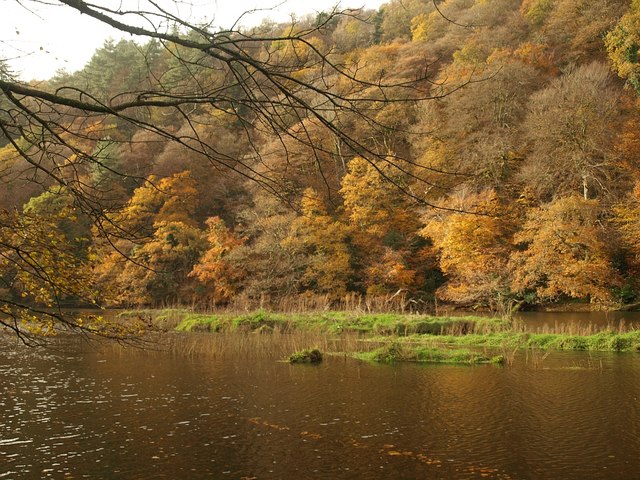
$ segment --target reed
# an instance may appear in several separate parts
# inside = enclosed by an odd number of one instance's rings
[[[336,310],[349,312],[370,313],[385,313],[416,314],[433,313],[436,309],[435,301],[411,298],[403,289],[392,294],[380,295],[364,295],[353,293],[337,298],[333,296],[305,293],[305,294],[274,297],[263,295],[258,298],[252,298],[242,295],[235,296],[229,304],[222,306],[214,304],[198,304],[196,308],[202,311],[239,313],[260,310],[268,310],[286,313],[296,313],[326,311]],[[180,305],[175,308],[182,308]]]
[[[557,334],[573,336],[589,336],[605,332],[612,332],[621,334],[635,331],[637,329],[632,325],[628,325],[624,319],[616,323],[598,324],[589,323],[585,324],[581,323],[559,323],[557,322],[552,325],[547,324],[536,329],[533,333],[550,334]]]
[[[255,360],[286,360],[293,352],[317,349],[330,356],[346,356],[354,352],[367,351],[375,347],[364,341],[356,333],[345,333],[337,337],[332,337],[320,333],[302,330],[291,332],[274,331],[269,334],[230,332],[221,332],[214,334],[200,332],[192,333],[183,333],[179,332],[149,335],[143,348],[106,342],[99,347],[115,352],[144,355],[173,355],[179,357],[202,357],[214,360],[248,359]]]
[[[538,367],[555,351],[573,350],[591,352],[605,351],[624,352],[640,352],[640,331],[623,322],[602,327],[591,324],[552,324],[530,331],[512,318],[499,318],[472,316],[432,316],[392,312],[367,312],[362,298],[352,297],[351,310],[335,311],[274,312],[265,310],[239,312],[223,311],[197,312],[184,309],[169,309],[158,311],[134,311],[121,314],[124,322],[127,317],[148,319],[164,333],[156,336],[157,349],[177,355],[206,355],[217,358],[231,358],[235,357],[285,359],[295,352],[316,348],[328,355],[353,356],[366,360],[444,363],[488,363],[494,359],[511,366],[517,358],[524,358],[526,363]],[[317,303],[306,303],[306,308]]]

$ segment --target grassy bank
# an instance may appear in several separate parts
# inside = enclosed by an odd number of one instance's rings
[[[391,314],[374,314],[351,312],[312,312],[296,314],[261,311],[240,314],[226,313],[197,313],[192,311],[171,309],[128,312],[120,313],[120,319],[141,318],[163,330],[175,330],[179,332],[207,332],[221,334],[262,334],[300,339],[296,346],[304,349],[323,344],[327,345],[333,340],[350,338],[346,348],[339,352],[364,360],[378,362],[414,362],[467,364],[500,363],[506,358],[512,360],[516,352],[524,350],[552,352],[565,350],[591,351],[640,352],[640,330],[594,332],[589,328],[572,330],[570,334],[563,327],[543,333],[526,333],[521,326],[504,319],[472,316],[457,317]]]
[[[525,349],[534,348],[542,350],[603,351],[627,352],[631,351],[640,352],[640,329],[626,332],[601,332],[589,335],[570,335],[559,333],[526,333],[514,331],[508,331],[484,334],[452,335],[432,336],[434,335],[413,336],[397,340],[409,344],[433,344],[451,346],[470,347],[494,350],[507,349]]]
[[[392,314],[372,314],[349,312],[315,312],[291,314],[278,313],[263,311],[239,314],[225,313],[198,313],[187,310],[172,310],[149,310],[126,312],[120,314],[121,318],[134,317],[147,318],[155,325],[165,329],[170,328],[185,332],[215,332],[268,333],[276,330],[283,333],[301,330],[333,335],[344,333],[356,333],[387,336],[436,335],[449,335],[484,334],[503,331],[510,328],[510,322],[495,318],[467,316],[458,317]]]

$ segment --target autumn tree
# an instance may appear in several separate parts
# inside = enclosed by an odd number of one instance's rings
[[[197,287],[195,281],[191,280],[189,275],[208,247],[204,233],[198,228],[179,221],[161,221],[154,224],[154,232],[152,238],[137,248],[133,249],[116,281],[119,286],[118,302],[127,305],[170,305],[194,300]]]
[[[116,238],[120,237],[143,241],[152,235],[155,223],[162,222],[178,221],[190,225],[196,225],[193,217],[197,207],[198,200],[195,182],[188,170],[165,178],[149,177],[144,185],[136,189],[123,209],[115,211],[107,217],[109,234]]]
[[[625,79],[632,88],[640,95],[640,60],[639,56],[640,46],[640,2],[637,0],[633,0],[629,9],[622,17],[611,31],[607,35],[605,39],[605,45],[614,69],[621,78]]]
[[[621,252],[625,261],[624,265],[628,283],[637,289],[638,285],[637,280],[640,269],[640,186],[637,182],[635,188],[620,200],[613,208],[613,223],[620,235],[621,243]]]
[[[356,115],[345,112],[340,116],[341,122],[360,139],[362,144],[368,150],[375,153],[379,162],[393,165],[413,160],[408,149],[415,137],[420,137],[422,130],[414,128],[419,101],[413,104],[399,101],[403,95],[402,90],[392,89],[387,91],[386,101],[374,101],[376,86],[361,93],[364,98],[369,98],[368,105],[372,115],[367,122],[360,121]],[[437,83],[437,70],[429,67],[436,62],[437,58],[424,49],[422,45],[416,42],[394,42],[390,44],[375,45],[367,49],[353,52],[349,55],[350,65],[359,72],[360,77],[374,84],[381,78],[387,78],[399,85],[411,82],[415,72],[425,68],[425,61],[428,65],[424,72],[434,94],[445,96],[450,90],[448,85]],[[348,150],[342,147],[343,156],[353,157]],[[389,65],[394,65],[393,69],[389,70]],[[469,80],[465,79],[461,84]]]
[[[346,170],[346,166],[349,156],[349,149],[339,137],[331,134],[316,121],[306,120],[288,129],[288,138],[274,140],[265,142],[260,151],[261,163],[255,170],[274,180],[280,185],[278,195],[282,199],[294,203],[300,198],[305,189],[311,188],[324,198],[333,201],[340,186],[340,181]]]
[[[607,232],[601,217],[602,207],[598,200],[573,195],[568,197],[561,198],[532,210],[522,228],[514,237],[520,249],[512,254],[510,260],[510,267],[513,271],[512,289],[522,295],[533,294],[536,301],[552,301],[564,297],[588,299],[592,301],[607,301],[612,299],[611,287],[619,285],[620,279],[612,265]]]
[[[407,1],[393,0],[383,6],[382,11],[381,34],[381,41],[384,43],[389,43],[395,40],[409,40],[411,37],[411,20],[416,16],[430,12],[434,9],[429,2],[424,2],[420,0],[411,0]]]
[[[356,49],[368,47],[374,43],[376,31],[375,20],[375,12],[371,11],[366,11],[362,12],[354,12],[354,16],[348,16],[341,18],[338,24],[332,35],[335,45],[340,51],[344,53],[352,51]]]
[[[87,250],[91,243],[91,223],[89,218],[73,204],[73,198],[62,188],[53,187],[40,195],[32,197],[23,207],[23,212],[26,216],[36,219],[46,219],[51,226],[52,231],[63,236],[66,247],[69,251],[81,258],[86,258]]]
[[[527,45],[516,49],[496,49],[487,52],[483,45],[470,41],[454,54],[454,61],[443,69],[442,75],[447,77],[452,82],[462,83],[474,76],[485,81],[475,81],[463,87],[455,94],[435,102],[429,102],[421,108],[419,115],[421,129],[431,133],[417,140],[413,146],[414,154],[425,170],[426,178],[438,188],[432,188],[431,194],[437,196],[444,195],[442,187],[450,187],[471,181],[477,188],[505,189],[523,155],[519,127],[527,113],[529,98],[544,76],[544,71],[530,60],[530,49]]]
[[[228,229],[222,220],[218,217],[211,217],[206,222],[207,229],[205,233],[208,244],[206,249],[199,261],[194,266],[188,276],[196,279],[202,285],[203,291],[199,296],[205,298],[214,305],[229,302],[238,291],[240,283],[246,273],[242,266],[229,261],[229,256],[247,240],[238,236]]]
[[[554,0],[524,0],[521,5],[520,10],[524,17],[528,19],[531,23],[537,27],[540,27],[547,19],[551,13],[555,4]]]
[[[479,193],[460,193],[450,200],[449,204],[460,212],[452,211],[431,212],[426,215],[426,225],[421,231],[421,235],[432,240],[434,247],[438,254],[439,266],[445,277],[445,282],[437,292],[438,298],[467,306],[483,306],[496,307],[510,296],[507,262],[511,246],[512,226],[509,221],[508,210],[503,206],[494,190],[486,190]]]
[[[472,0],[448,0],[443,2],[424,2],[422,10],[418,12],[412,17],[410,27],[413,40],[419,43],[423,49],[427,49],[429,53],[437,58],[441,58],[449,60],[453,52],[459,49],[472,34],[477,26],[476,19],[469,17],[470,10],[476,2]]]
[[[362,273],[361,288],[371,294],[395,293],[398,289],[413,291],[418,290],[425,284],[422,253],[423,244],[417,235],[420,224],[416,208],[411,199],[407,176],[400,170],[387,165],[373,166],[358,156],[349,162],[347,175],[343,178],[340,192],[343,199],[345,221],[353,232],[353,242],[357,249],[357,262]]]
[[[537,22],[543,41],[548,44],[560,62],[567,64],[580,62],[585,63],[604,59],[605,50],[602,39],[618,20],[629,4],[628,0],[609,0],[605,2],[598,0],[565,0],[561,1],[543,0],[538,0],[534,2],[528,2],[532,7],[528,12],[530,18]]]
[[[335,299],[343,297],[348,291],[353,278],[352,264],[349,241],[350,233],[346,225],[332,218],[327,209],[321,197],[312,189],[306,189],[303,195],[300,208],[300,215],[293,223],[291,231],[284,243],[302,252],[305,258],[304,264],[306,268],[302,277],[303,287],[309,291],[320,294],[326,294]]]
[[[532,148],[523,167],[521,177],[530,188],[538,192],[541,199],[547,201],[555,197],[578,193],[586,199],[609,194],[615,186],[615,180],[618,174],[615,145],[620,115],[620,93],[614,87],[608,68],[600,63],[593,63],[572,69],[561,77],[553,80],[549,86],[533,95],[530,104],[530,111],[524,123],[525,134]]]
[[[197,205],[196,189],[189,172],[183,172],[167,178],[159,179],[151,177],[145,185],[136,189],[126,206],[121,210],[109,215],[104,228],[108,236],[97,243],[99,260],[96,270],[97,279],[103,287],[105,300],[117,304],[157,304],[177,301],[181,292],[186,298],[193,296],[192,283],[188,281],[188,275],[205,250],[206,240],[193,218]]]
[[[291,245],[289,241],[292,226],[298,216],[288,203],[252,185],[247,187],[251,195],[250,202],[238,213],[235,234],[247,240],[228,254],[227,260],[234,268],[246,272],[240,283],[240,299],[266,306],[275,304],[279,298],[300,293],[305,269],[305,256],[300,250]]]
[[[85,252],[81,255],[69,248],[69,240],[61,227],[71,222],[72,211],[65,208],[44,216],[39,214],[35,208],[21,214],[0,209],[0,289],[3,293],[3,302],[0,306],[0,324],[13,332],[26,344],[36,345],[42,342],[41,338],[53,334],[62,327],[115,339],[124,339],[140,333],[138,324],[122,325],[104,321],[103,317],[94,315],[82,317],[65,314],[60,307],[70,304],[99,307],[101,295],[93,274],[94,256]]]
[[[12,144],[8,144],[0,149],[0,208],[9,210],[20,209],[29,199],[42,193],[52,186],[51,180],[46,178],[45,174],[38,174],[34,168],[26,161],[21,156],[18,150]]]

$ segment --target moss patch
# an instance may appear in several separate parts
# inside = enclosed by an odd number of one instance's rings
[[[314,364],[321,363],[323,359],[323,354],[317,349],[306,349],[294,353],[288,357],[288,362],[292,364],[307,363]]]

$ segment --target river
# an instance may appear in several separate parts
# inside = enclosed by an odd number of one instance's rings
[[[0,479],[80,478],[109,479],[367,479],[640,479],[640,354],[556,352],[544,359],[521,355],[511,366],[373,365],[340,356],[328,356],[320,366],[292,365],[279,361],[286,347],[275,345],[269,335],[251,337],[253,343],[218,355],[189,346],[193,338],[208,343],[215,335],[194,335],[176,340],[187,348],[157,351],[63,340],[55,349],[27,349],[5,338],[0,355]]]

